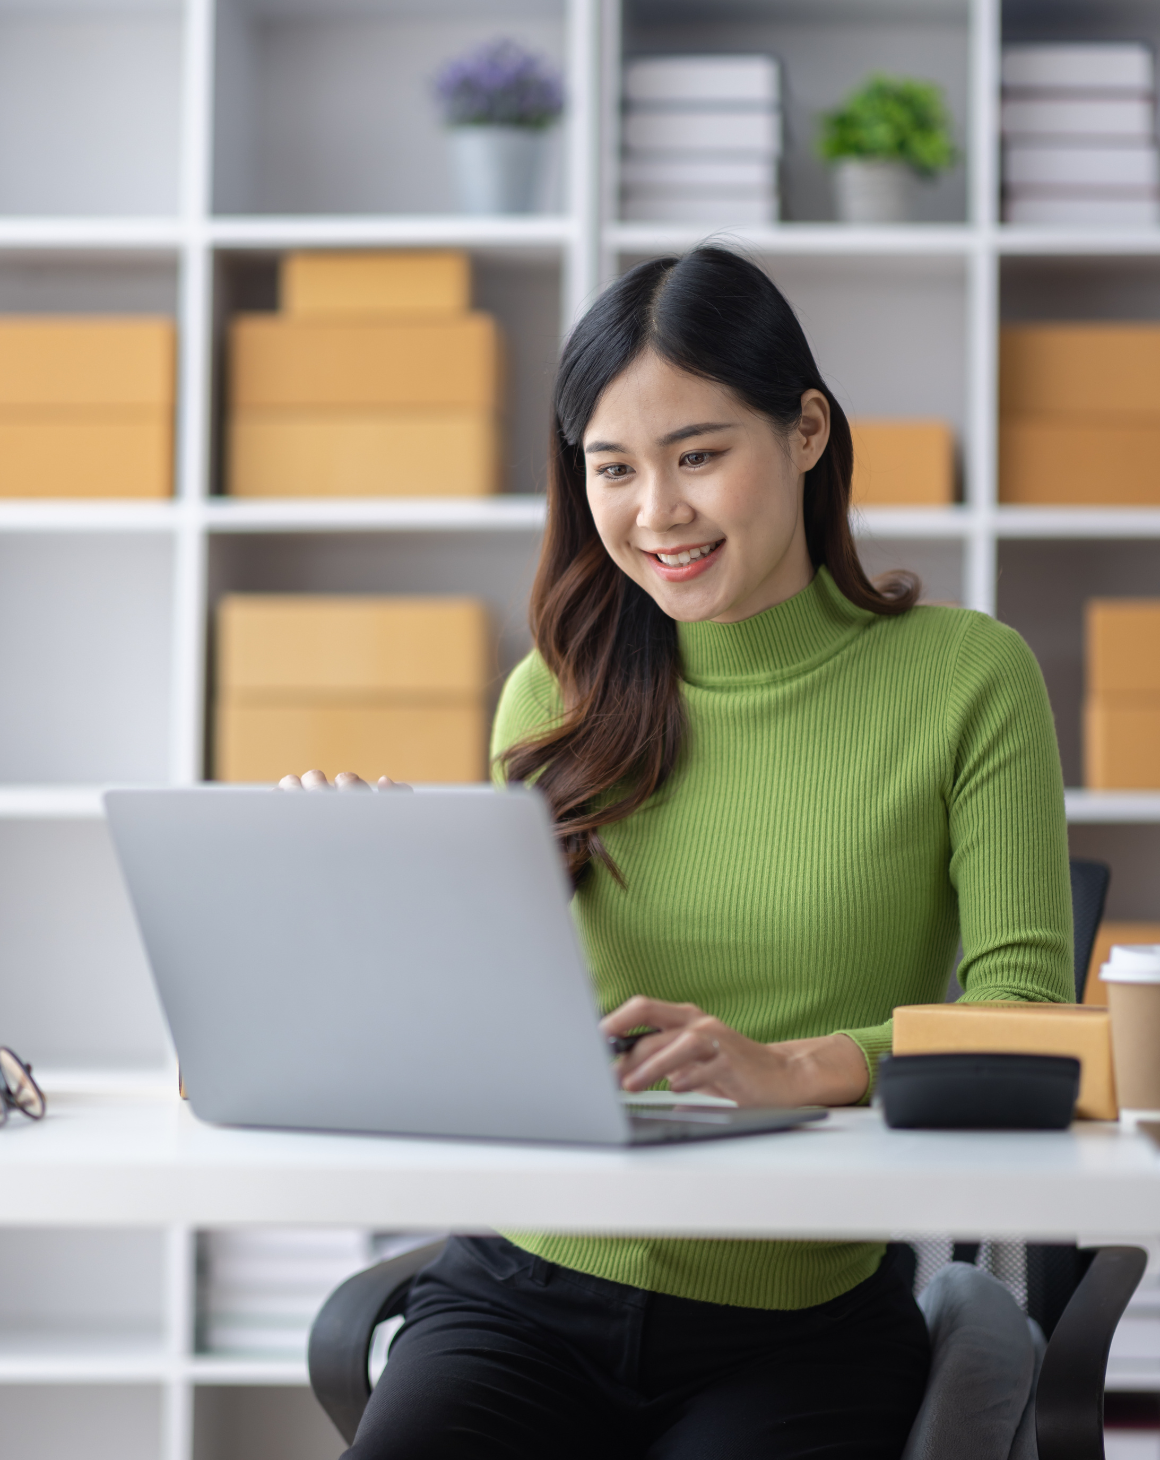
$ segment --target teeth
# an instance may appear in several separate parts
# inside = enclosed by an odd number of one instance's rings
[[[708,555],[717,547],[719,543],[711,543],[675,554],[656,553],[657,558],[664,564],[668,566],[682,566]]]

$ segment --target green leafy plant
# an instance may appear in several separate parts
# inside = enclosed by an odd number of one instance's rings
[[[920,175],[930,177],[950,167],[958,157],[951,135],[951,122],[940,88],[932,83],[877,74],[848,96],[840,108],[821,117],[820,155],[829,162],[852,159],[900,162]]]

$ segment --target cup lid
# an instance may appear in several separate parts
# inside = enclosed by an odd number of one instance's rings
[[[1140,983],[1160,983],[1160,945],[1114,945],[1110,951],[1109,961],[1103,964],[1100,971],[1100,978],[1107,982]]]

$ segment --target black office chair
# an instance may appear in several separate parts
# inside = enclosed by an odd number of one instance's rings
[[[1035,1421],[1039,1460],[1104,1460],[1103,1433],[1104,1386],[1108,1356],[1114,1331],[1145,1270],[1146,1254],[1133,1247],[1098,1248],[1055,1325],[1042,1364],[1035,1399]],[[308,1362],[312,1391],[346,1442],[351,1444],[371,1393],[368,1363],[376,1326],[403,1313],[415,1273],[438,1255],[444,1245],[441,1240],[379,1264],[355,1275],[332,1293],[316,1319],[310,1336]]]
[[[1111,1247],[1079,1252],[1074,1244],[1027,1244],[1027,1309],[1049,1339],[1034,1400],[1039,1460],[1103,1460],[1103,1405],[1107,1360],[1114,1331],[1144,1271],[1146,1255],[1137,1248]],[[371,1394],[368,1365],[375,1328],[388,1319],[402,1315],[415,1274],[442,1251],[442,1239],[381,1263],[351,1277],[328,1298],[312,1326],[308,1355],[309,1379],[315,1396],[349,1445]],[[1111,875],[1105,863],[1075,860],[1070,863],[1073,904],[1076,997],[1079,1002]],[[955,1243],[952,1260],[973,1262],[979,1253],[979,1243]]]

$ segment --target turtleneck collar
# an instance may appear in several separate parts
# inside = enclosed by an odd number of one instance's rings
[[[871,611],[858,608],[843,597],[824,565],[808,586],[793,597],[747,619],[727,625],[714,622],[679,623],[678,629],[683,675],[690,684],[709,687],[735,681],[775,681],[800,676],[840,651],[875,617]]]

